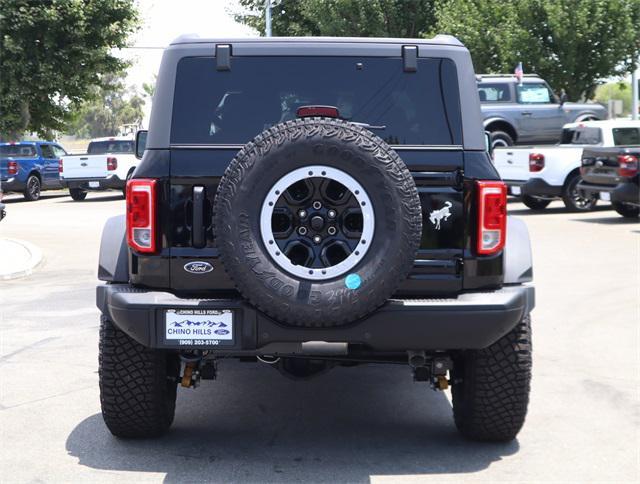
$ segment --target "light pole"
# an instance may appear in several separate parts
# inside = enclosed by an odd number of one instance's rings
[[[266,37],[272,37],[272,22],[271,9],[279,4],[282,0],[265,0],[265,29]]]
[[[638,120],[639,103],[640,89],[638,77],[638,68],[632,74],[631,78],[632,90],[632,120]]]

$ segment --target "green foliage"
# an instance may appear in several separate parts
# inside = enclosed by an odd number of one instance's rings
[[[139,124],[143,116],[143,109],[145,102],[145,98],[133,89],[124,87],[123,79],[115,75],[104,75],[103,81],[104,87],[94,87],[91,99],[83,104],[79,110],[73,114],[73,119],[70,123],[66,133],[82,138],[91,138],[116,135],[120,125],[134,123]],[[152,88],[149,84],[146,88]]]
[[[434,0],[284,0],[272,9],[272,30],[274,36],[343,36],[366,37],[419,37],[431,29],[435,20],[433,6]],[[240,4],[247,12],[235,15],[235,19],[254,28],[263,36],[265,32],[264,13],[264,0],[240,0]]]
[[[606,105],[609,100],[622,100],[623,104],[623,116],[631,113],[632,107],[632,92],[630,83],[626,82],[612,82],[597,87],[595,94],[595,100]]]
[[[15,138],[26,132],[35,132],[44,137],[50,136],[53,131],[61,131],[82,102],[94,96],[96,87],[105,85],[106,74],[119,74],[128,65],[111,54],[111,49],[125,47],[128,36],[137,29],[138,18],[134,0],[0,0],[0,136]]]
[[[613,76],[620,76],[632,71],[640,54],[640,0],[516,0],[508,2],[501,0],[438,0],[436,5],[437,27],[439,32],[455,35],[468,47],[473,56],[476,72],[512,72],[517,62],[522,61],[526,72],[539,74],[557,90],[565,89],[570,99],[591,98],[601,80]]]

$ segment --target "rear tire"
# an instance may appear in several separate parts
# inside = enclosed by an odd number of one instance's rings
[[[82,201],[86,198],[87,194],[87,192],[81,189],[75,188],[70,188],[69,190],[71,198],[75,201]]]
[[[632,205],[619,202],[612,202],[612,205],[615,211],[620,215],[626,218],[637,218],[640,213],[640,208]]]
[[[598,197],[595,195],[589,196],[576,188],[581,179],[580,174],[574,173],[565,182],[562,193],[562,199],[565,206],[568,210],[575,212],[588,211],[593,209],[597,203]]]
[[[491,145],[493,149],[503,147],[513,146],[514,142],[513,138],[507,133],[503,131],[492,131],[491,134]]]
[[[41,183],[39,177],[35,175],[30,175],[27,180],[25,189],[23,193],[25,200],[30,201],[36,201],[40,198],[41,194]]]
[[[521,200],[524,205],[533,210],[539,211],[545,209],[551,202],[551,200],[547,200],[534,197],[527,195],[522,195]]]
[[[178,356],[167,351],[150,349],[138,343],[118,328],[104,316],[101,317],[99,352],[99,371],[100,399],[104,421],[113,435],[124,438],[144,438],[160,436],[167,431],[174,420],[177,380],[180,368],[180,362]]]
[[[453,401],[453,411],[456,427],[466,437],[473,440],[503,442],[513,440],[524,424],[529,400],[532,361],[530,316],[526,315],[509,333],[487,348],[479,350],[464,351],[454,362],[452,393]]]

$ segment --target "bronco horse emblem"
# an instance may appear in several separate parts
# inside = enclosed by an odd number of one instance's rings
[[[435,225],[435,230],[440,230],[441,226],[441,222],[442,220],[446,221],[451,215],[450,208],[452,207],[452,203],[446,200],[444,207],[440,209],[432,211],[429,216],[430,222]]]

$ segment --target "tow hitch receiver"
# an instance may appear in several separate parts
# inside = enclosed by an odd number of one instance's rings
[[[446,390],[449,386],[449,381],[447,378],[447,372],[452,369],[452,360],[447,356],[443,356],[427,357],[424,351],[408,351],[408,362],[412,369],[414,381],[420,381],[429,382],[431,387],[435,390]]]

